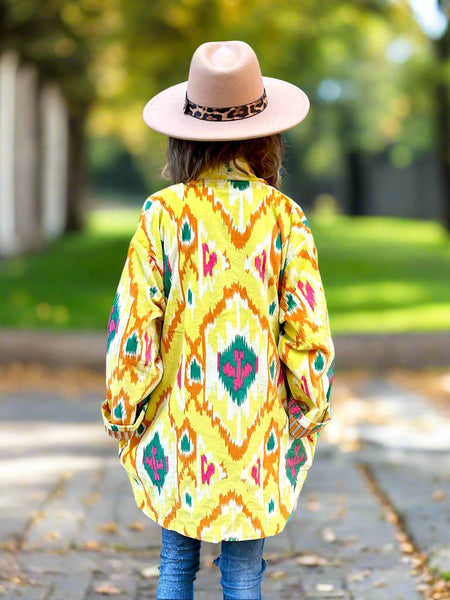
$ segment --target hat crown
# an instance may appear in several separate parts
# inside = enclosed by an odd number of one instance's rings
[[[195,52],[191,61],[187,91],[187,95],[190,101],[201,106],[215,108],[224,108],[249,104],[259,99],[264,94],[264,85],[258,60],[254,51],[249,45],[241,41],[230,41],[228,42],[209,42],[201,45]]]
[[[196,141],[223,141],[253,139],[280,133],[299,124],[309,112],[309,102],[307,96],[300,88],[285,81],[262,75],[256,54],[248,44],[242,41],[223,41],[203,43],[194,53],[191,62],[188,80],[172,86],[160,92],[146,103],[143,114],[146,124],[153,129],[170,137]]]

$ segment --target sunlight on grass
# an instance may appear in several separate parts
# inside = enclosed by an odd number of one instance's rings
[[[415,332],[450,330],[450,301],[446,304],[426,304],[418,306],[404,307],[398,309],[365,311],[356,311],[345,313],[340,313],[336,311],[330,311],[331,326],[334,333],[386,333],[416,331]]]
[[[436,223],[383,218],[350,218],[341,217],[312,219],[312,227],[319,254],[319,263],[328,303],[333,333],[371,333],[450,330],[450,245],[443,228]],[[40,253],[0,261],[0,288],[3,292],[0,307],[0,327],[87,330],[105,330],[111,307],[130,241],[137,225],[141,207],[95,210],[88,217],[84,233],[67,235]]]
[[[403,282],[388,281],[383,282],[348,285],[343,288],[336,287],[328,289],[327,296],[328,302],[331,302],[335,310],[338,308],[344,312],[351,312],[355,309],[363,307],[379,309],[381,310],[383,306],[387,306],[391,307],[396,306],[401,307],[424,302],[431,299],[427,289],[419,282]]]
[[[91,235],[98,236],[120,236],[127,235],[131,236],[136,229],[141,209],[137,208],[101,209],[90,212],[87,222],[86,232]]]
[[[369,244],[373,247],[383,244],[392,247],[398,244],[413,244],[422,246],[430,244],[434,246],[448,242],[445,230],[439,223],[431,221],[418,221],[398,218],[380,217],[351,217],[337,215],[322,217],[310,218],[315,236],[325,231],[330,240],[336,240],[345,245],[363,242],[365,246]],[[348,235],[341,236],[347,229]]]

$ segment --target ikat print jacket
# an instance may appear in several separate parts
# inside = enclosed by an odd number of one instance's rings
[[[119,440],[119,458],[129,477],[138,507],[161,526],[194,538],[212,542],[261,538],[280,533],[295,509],[307,472],[312,464],[319,430],[331,419],[330,396],[334,354],[325,299],[313,238],[302,209],[292,200],[254,175],[244,162],[204,172],[198,180],[166,188],[146,199],[130,246],[109,319],[106,367],[106,398],[101,407],[107,433]]]

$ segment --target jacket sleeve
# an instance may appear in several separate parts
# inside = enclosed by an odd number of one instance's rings
[[[330,421],[332,414],[329,400],[333,376],[334,356],[334,349],[330,331],[326,301],[318,266],[317,252],[312,235],[304,215],[299,206],[294,206],[292,214],[292,220],[280,285],[280,310],[279,314],[280,330],[278,346],[279,354],[284,367],[284,377],[288,395],[288,409],[291,435],[302,437],[317,432]]]
[[[140,426],[144,416],[150,393],[159,383],[163,374],[163,365],[160,353],[160,339],[165,309],[163,253],[159,230],[159,220],[158,211],[152,205],[142,211],[137,229],[131,241],[109,319],[106,361],[106,398],[102,405],[103,421],[108,434],[118,439],[128,439]]]

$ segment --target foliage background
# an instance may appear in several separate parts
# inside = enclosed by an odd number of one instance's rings
[[[0,5],[0,50],[16,48],[24,63],[33,62],[45,79],[57,81],[66,96],[71,121],[70,130],[83,161],[86,183],[74,197],[67,230],[74,232],[37,255],[20,257],[0,262],[0,284],[6,292],[0,315],[0,323],[11,327],[103,328],[133,225],[124,230],[119,225],[136,221],[124,216],[123,205],[130,207],[133,216],[148,194],[166,184],[159,175],[165,161],[165,138],[144,126],[141,113],[146,101],[162,89],[186,79],[192,52],[207,40],[244,39],[255,48],[264,75],[286,79],[304,89],[311,101],[311,113],[301,126],[285,134],[288,146],[283,190],[300,202],[313,222],[332,314],[337,331],[400,331],[450,328],[450,256],[444,228],[450,226],[450,67],[449,2],[428,0],[236,0],[4,0]],[[434,224],[359,217],[372,212],[365,196],[369,185],[385,190],[392,182],[383,180],[387,164],[398,182],[413,178],[412,187],[423,182],[422,161],[426,160],[435,176],[418,195],[424,210],[433,202],[441,208]],[[403,218],[413,216],[411,199],[405,196]],[[368,181],[364,166],[370,163],[375,175]],[[84,174],[77,170],[76,181]]]

